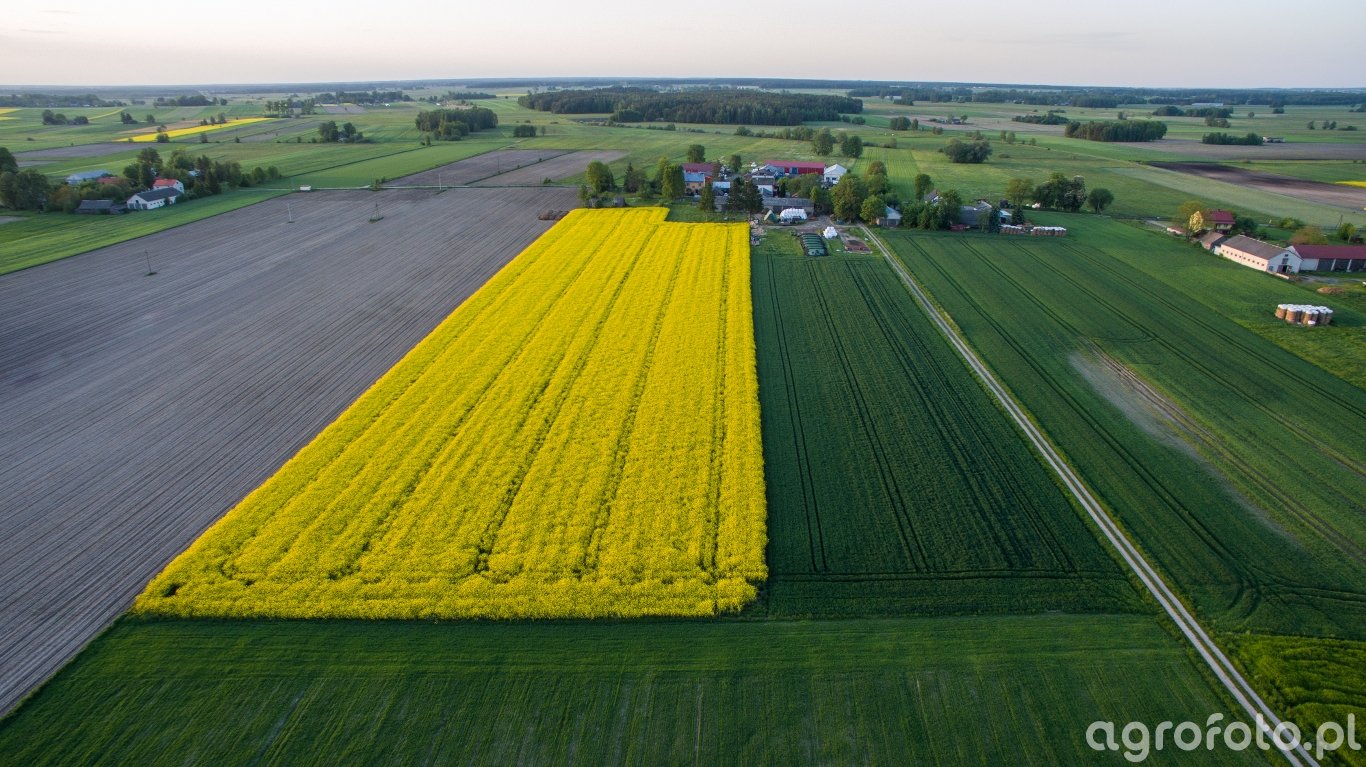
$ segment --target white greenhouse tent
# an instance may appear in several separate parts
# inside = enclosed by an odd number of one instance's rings
[[[800,208],[785,208],[779,215],[779,220],[785,223],[797,221],[807,221],[807,216],[804,210]]]

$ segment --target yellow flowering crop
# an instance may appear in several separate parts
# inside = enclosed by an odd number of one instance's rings
[[[232,119],[223,124],[201,125],[185,128],[164,131],[172,139],[212,131],[266,121],[271,118],[256,117],[254,118],[242,118]],[[130,140],[134,142],[152,142],[156,141],[157,132],[135,135]]]
[[[400,618],[706,615],[741,608],[765,577],[765,503],[750,286],[748,232],[744,225],[665,223],[663,209],[575,211],[528,248],[454,312],[323,432],[156,577],[135,604],[138,612],[188,616]]]

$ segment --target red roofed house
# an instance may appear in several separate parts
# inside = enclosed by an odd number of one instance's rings
[[[718,163],[712,162],[702,162],[698,163],[686,162],[681,165],[684,173],[703,173],[709,175],[715,175],[718,171]]]
[[[1214,231],[1222,233],[1229,233],[1235,224],[1235,215],[1230,211],[1218,209],[1213,209],[1206,212],[1205,222],[1208,227]]]
[[[823,162],[804,162],[780,160],[771,160],[764,163],[780,170],[785,174],[789,176],[812,174],[823,175],[826,167]]]
[[[183,184],[180,180],[175,179],[157,178],[153,184],[153,189],[172,188],[183,194],[185,190]]]
[[[1302,258],[1302,270],[1314,271],[1366,272],[1366,246],[1358,245],[1320,245],[1298,244],[1289,248]]]
[[[682,164],[685,186],[685,190],[689,193],[699,193],[705,185],[712,182],[718,173],[718,163],[694,163],[688,162]]]

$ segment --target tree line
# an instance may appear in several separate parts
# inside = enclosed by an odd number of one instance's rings
[[[1240,145],[1259,146],[1264,143],[1263,137],[1251,131],[1244,136],[1237,136],[1221,132],[1203,134],[1201,143],[1212,145]]]
[[[729,89],[662,93],[651,89],[621,87],[590,90],[567,90],[526,94],[517,100],[524,107],[560,114],[610,113],[615,122],[640,122],[661,121],[718,124],[798,125],[805,121],[839,121],[841,113],[856,114],[862,112],[862,101],[847,97],[824,95],[740,91]]]
[[[1094,121],[1083,123],[1075,121],[1068,122],[1064,130],[1064,136],[1071,138],[1078,138],[1103,142],[1143,142],[1161,139],[1167,131],[1167,125],[1159,121],[1135,120],[1122,121]]]
[[[338,103],[377,104],[398,101],[413,101],[412,97],[400,90],[381,91],[377,90],[365,91],[349,91],[340,90],[330,93],[321,93],[314,96],[317,103]]]

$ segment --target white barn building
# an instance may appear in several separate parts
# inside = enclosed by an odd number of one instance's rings
[[[1214,249],[1217,254],[1236,263],[1264,272],[1276,274],[1294,274],[1301,270],[1302,258],[1292,250],[1267,243],[1242,235],[1229,238]]]

